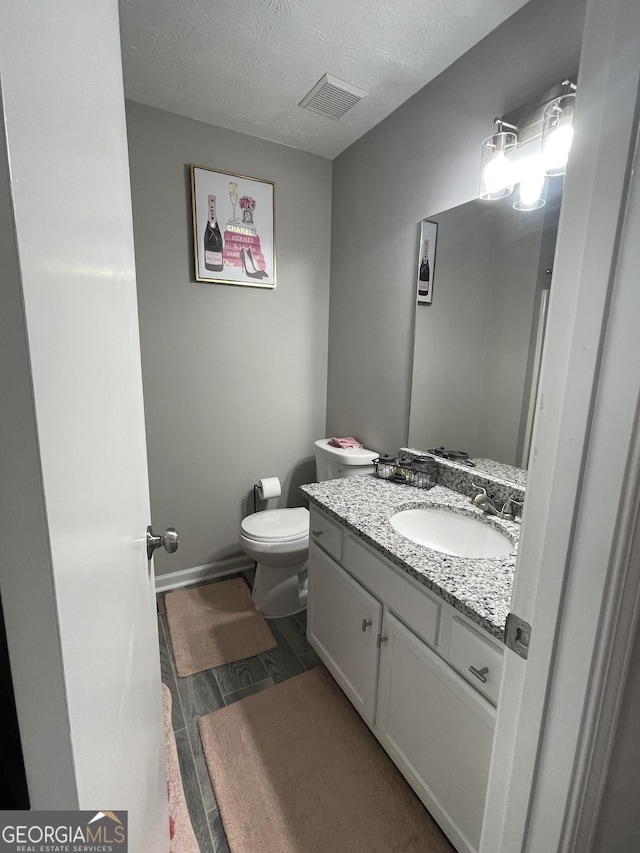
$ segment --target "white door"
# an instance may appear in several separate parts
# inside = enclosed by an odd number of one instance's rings
[[[9,615],[7,629],[32,808],[128,809],[130,851],[165,853],[169,847],[160,684],[153,574],[146,557],[145,532],[150,519],[128,164],[120,54],[117,0],[4,3],[0,12],[0,79],[7,147],[0,163],[2,181],[8,187],[15,234],[2,234],[16,260],[4,285],[23,300],[20,329],[26,357],[18,344],[10,354],[12,372],[27,364],[24,424],[32,417],[34,457],[39,467],[44,530],[34,516],[24,542],[27,550],[37,536],[46,546],[46,557],[14,571],[21,549],[2,567],[2,592]],[[47,623],[56,625],[62,701],[42,690],[39,701],[25,700],[38,667],[53,645],[43,640]],[[39,737],[50,717],[66,713],[59,744]],[[32,439],[19,434],[18,412],[13,408],[3,439],[19,442]],[[52,603],[35,618],[33,612],[48,587]],[[11,480],[18,509],[24,492],[19,476]],[[60,785],[41,782],[60,771]],[[15,512],[20,526],[26,513]],[[63,774],[71,767],[71,783]]]

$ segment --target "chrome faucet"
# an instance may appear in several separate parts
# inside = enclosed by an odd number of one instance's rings
[[[479,508],[488,515],[493,515],[506,520],[515,521],[515,510],[514,505],[522,505],[523,502],[517,500],[511,496],[504,503],[500,512],[487,493],[486,488],[475,483],[472,483],[473,487],[480,491],[472,500],[473,505]]]

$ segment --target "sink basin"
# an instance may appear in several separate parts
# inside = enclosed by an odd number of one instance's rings
[[[390,524],[398,532],[413,542],[443,553],[468,558],[492,558],[504,556],[513,551],[514,547],[511,541],[495,529],[482,521],[445,510],[429,507],[402,510],[390,517]]]

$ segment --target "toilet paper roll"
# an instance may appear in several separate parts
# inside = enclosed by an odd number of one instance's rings
[[[272,498],[279,497],[281,494],[281,485],[278,477],[270,477],[266,478],[260,479],[258,484],[260,499],[265,500]]]

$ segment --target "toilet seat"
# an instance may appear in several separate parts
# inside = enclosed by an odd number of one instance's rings
[[[243,519],[241,525],[242,535],[247,539],[257,542],[290,542],[300,539],[308,538],[309,530],[309,511],[304,507],[266,510],[252,514]]]

